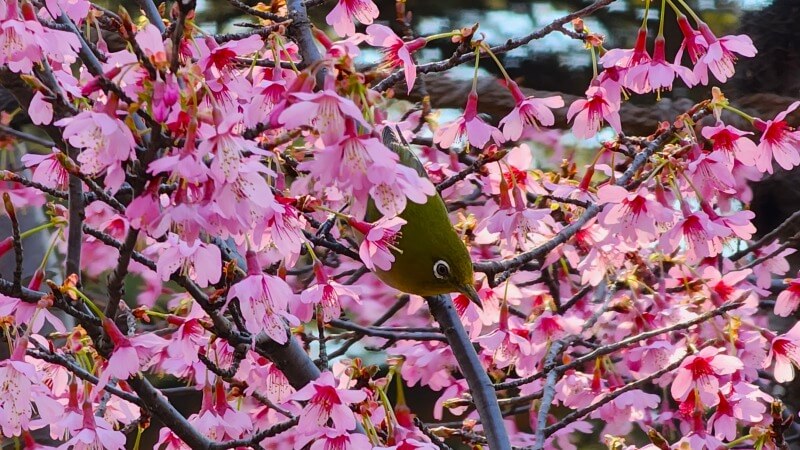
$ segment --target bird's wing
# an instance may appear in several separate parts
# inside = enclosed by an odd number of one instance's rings
[[[407,143],[401,142],[398,140],[397,133],[388,126],[383,129],[382,136],[383,143],[400,157],[400,164],[415,169],[420,176],[427,178],[427,174],[422,163],[418,158],[411,150]]]

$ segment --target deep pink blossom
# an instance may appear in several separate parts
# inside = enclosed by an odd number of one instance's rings
[[[607,226],[611,233],[618,233],[623,239],[634,242],[643,242],[648,241],[656,237],[656,224],[672,221],[672,212],[657,202],[654,196],[646,190],[641,189],[637,192],[629,192],[622,187],[611,185],[605,185],[598,190],[598,199],[603,203],[610,203],[604,209],[600,219],[603,224]]]
[[[800,305],[800,279],[787,279],[786,281],[788,285],[786,289],[781,292],[777,297],[774,309],[775,314],[782,317],[787,317],[794,313]]]
[[[685,210],[684,215],[670,230],[663,234],[660,242],[667,251],[675,251],[682,242],[686,245],[686,259],[688,263],[693,264],[706,257],[715,256],[721,252],[724,244],[724,239],[731,235],[731,230],[710,220],[707,214],[702,211],[689,212]]]
[[[789,382],[795,378],[795,367],[800,367],[800,323],[793,326],[789,331],[784,334],[772,337],[767,356],[763,364],[764,367],[769,367],[774,359],[775,363],[774,372],[775,380],[780,383]]]
[[[711,347],[706,347],[699,352],[684,359],[677,371],[677,375],[671,386],[672,397],[676,400],[685,400],[693,388],[698,392],[700,401],[707,407],[716,406],[719,401],[720,377],[732,374],[743,368],[742,362],[737,357],[726,355],[721,355],[722,349]]]
[[[636,93],[655,91],[660,94],[660,90],[671,90],[676,76],[680,77],[688,87],[692,87],[697,83],[697,79],[690,69],[667,61],[665,55],[665,40],[663,36],[658,36],[655,41],[654,54],[652,59],[630,68],[627,73],[628,84]]]
[[[773,173],[772,162],[773,158],[782,168],[788,170],[800,164],[800,133],[789,126],[785,117],[800,106],[800,100],[793,103],[785,110],[777,115],[774,119],[765,121],[756,118],[754,125],[762,134],[758,148],[758,154],[756,158],[756,166],[760,172]]]
[[[694,69],[694,73],[702,84],[708,84],[708,70],[721,82],[725,82],[735,73],[734,64],[737,54],[747,57],[754,57],[757,51],[748,35],[725,36],[718,39],[704,22],[699,22],[699,30],[707,45],[705,54],[699,57]]]
[[[55,146],[50,154],[42,155],[27,153],[21,157],[21,161],[29,168],[33,168],[32,180],[45,186],[57,189],[66,190],[69,180],[69,174],[58,159],[60,152]]]
[[[752,166],[756,165],[757,158],[759,151],[755,143],[751,140],[745,137],[754,133],[741,131],[732,126],[719,123],[715,126],[704,127],[702,131],[703,137],[712,141],[712,149],[723,154],[732,168],[735,159],[747,166]]]
[[[77,432],[70,440],[63,444],[60,448],[70,448],[76,450],[92,450],[100,448],[112,450],[121,450],[125,448],[125,435],[120,431],[116,431],[111,424],[107,422],[104,418],[95,416],[90,403],[85,402],[82,407],[83,413],[83,420],[81,428]]]
[[[586,92],[587,99],[579,99],[572,103],[569,108],[567,114],[567,119],[573,122],[572,130],[576,137],[583,139],[588,139],[594,137],[600,129],[603,120],[607,121],[612,128],[618,133],[621,132],[621,125],[619,113],[619,104],[610,100],[607,93],[603,87],[591,86]]]
[[[301,401],[307,401],[306,406],[300,416],[298,427],[300,433],[307,434],[313,433],[320,427],[324,427],[330,424],[334,430],[341,431],[353,430],[356,426],[356,419],[349,405],[363,401],[366,397],[366,393],[360,390],[338,389],[332,372],[323,372],[320,377],[305,386],[294,394],[293,399]]]

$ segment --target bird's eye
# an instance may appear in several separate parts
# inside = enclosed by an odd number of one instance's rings
[[[434,264],[433,268],[434,276],[439,279],[447,279],[450,274],[450,268],[447,262],[441,260],[437,260]]]

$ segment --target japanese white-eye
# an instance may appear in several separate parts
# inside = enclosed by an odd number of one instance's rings
[[[480,306],[480,299],[474,287],[473,265],[466,245],[459,236],[450,221],[444,201],[437,192],[421,204],[409,201],[399,216],[407,222],[400,231],[401,235],[395,245],[399,252],[395,252],[395,260],[388,271],[376,270],[376,276],[388,285],[406,293],[427,296],[457,292],[461,293]],[[399,142],[392,130],[387,127],[382,134],[384,144],[398,155],[400,163],[415,170],[420,176],[427,177],[424,167],[408,146]],[[365,219],[371,222],[380,218],[381,214],[370,200]]]

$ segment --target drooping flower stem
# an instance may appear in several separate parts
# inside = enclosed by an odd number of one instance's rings
[[[505,80],[510,81],[511,79],[504,67],[491,49],[486,43],[482,43],[481,46],[489,55],[494,61],[504,77]]]

